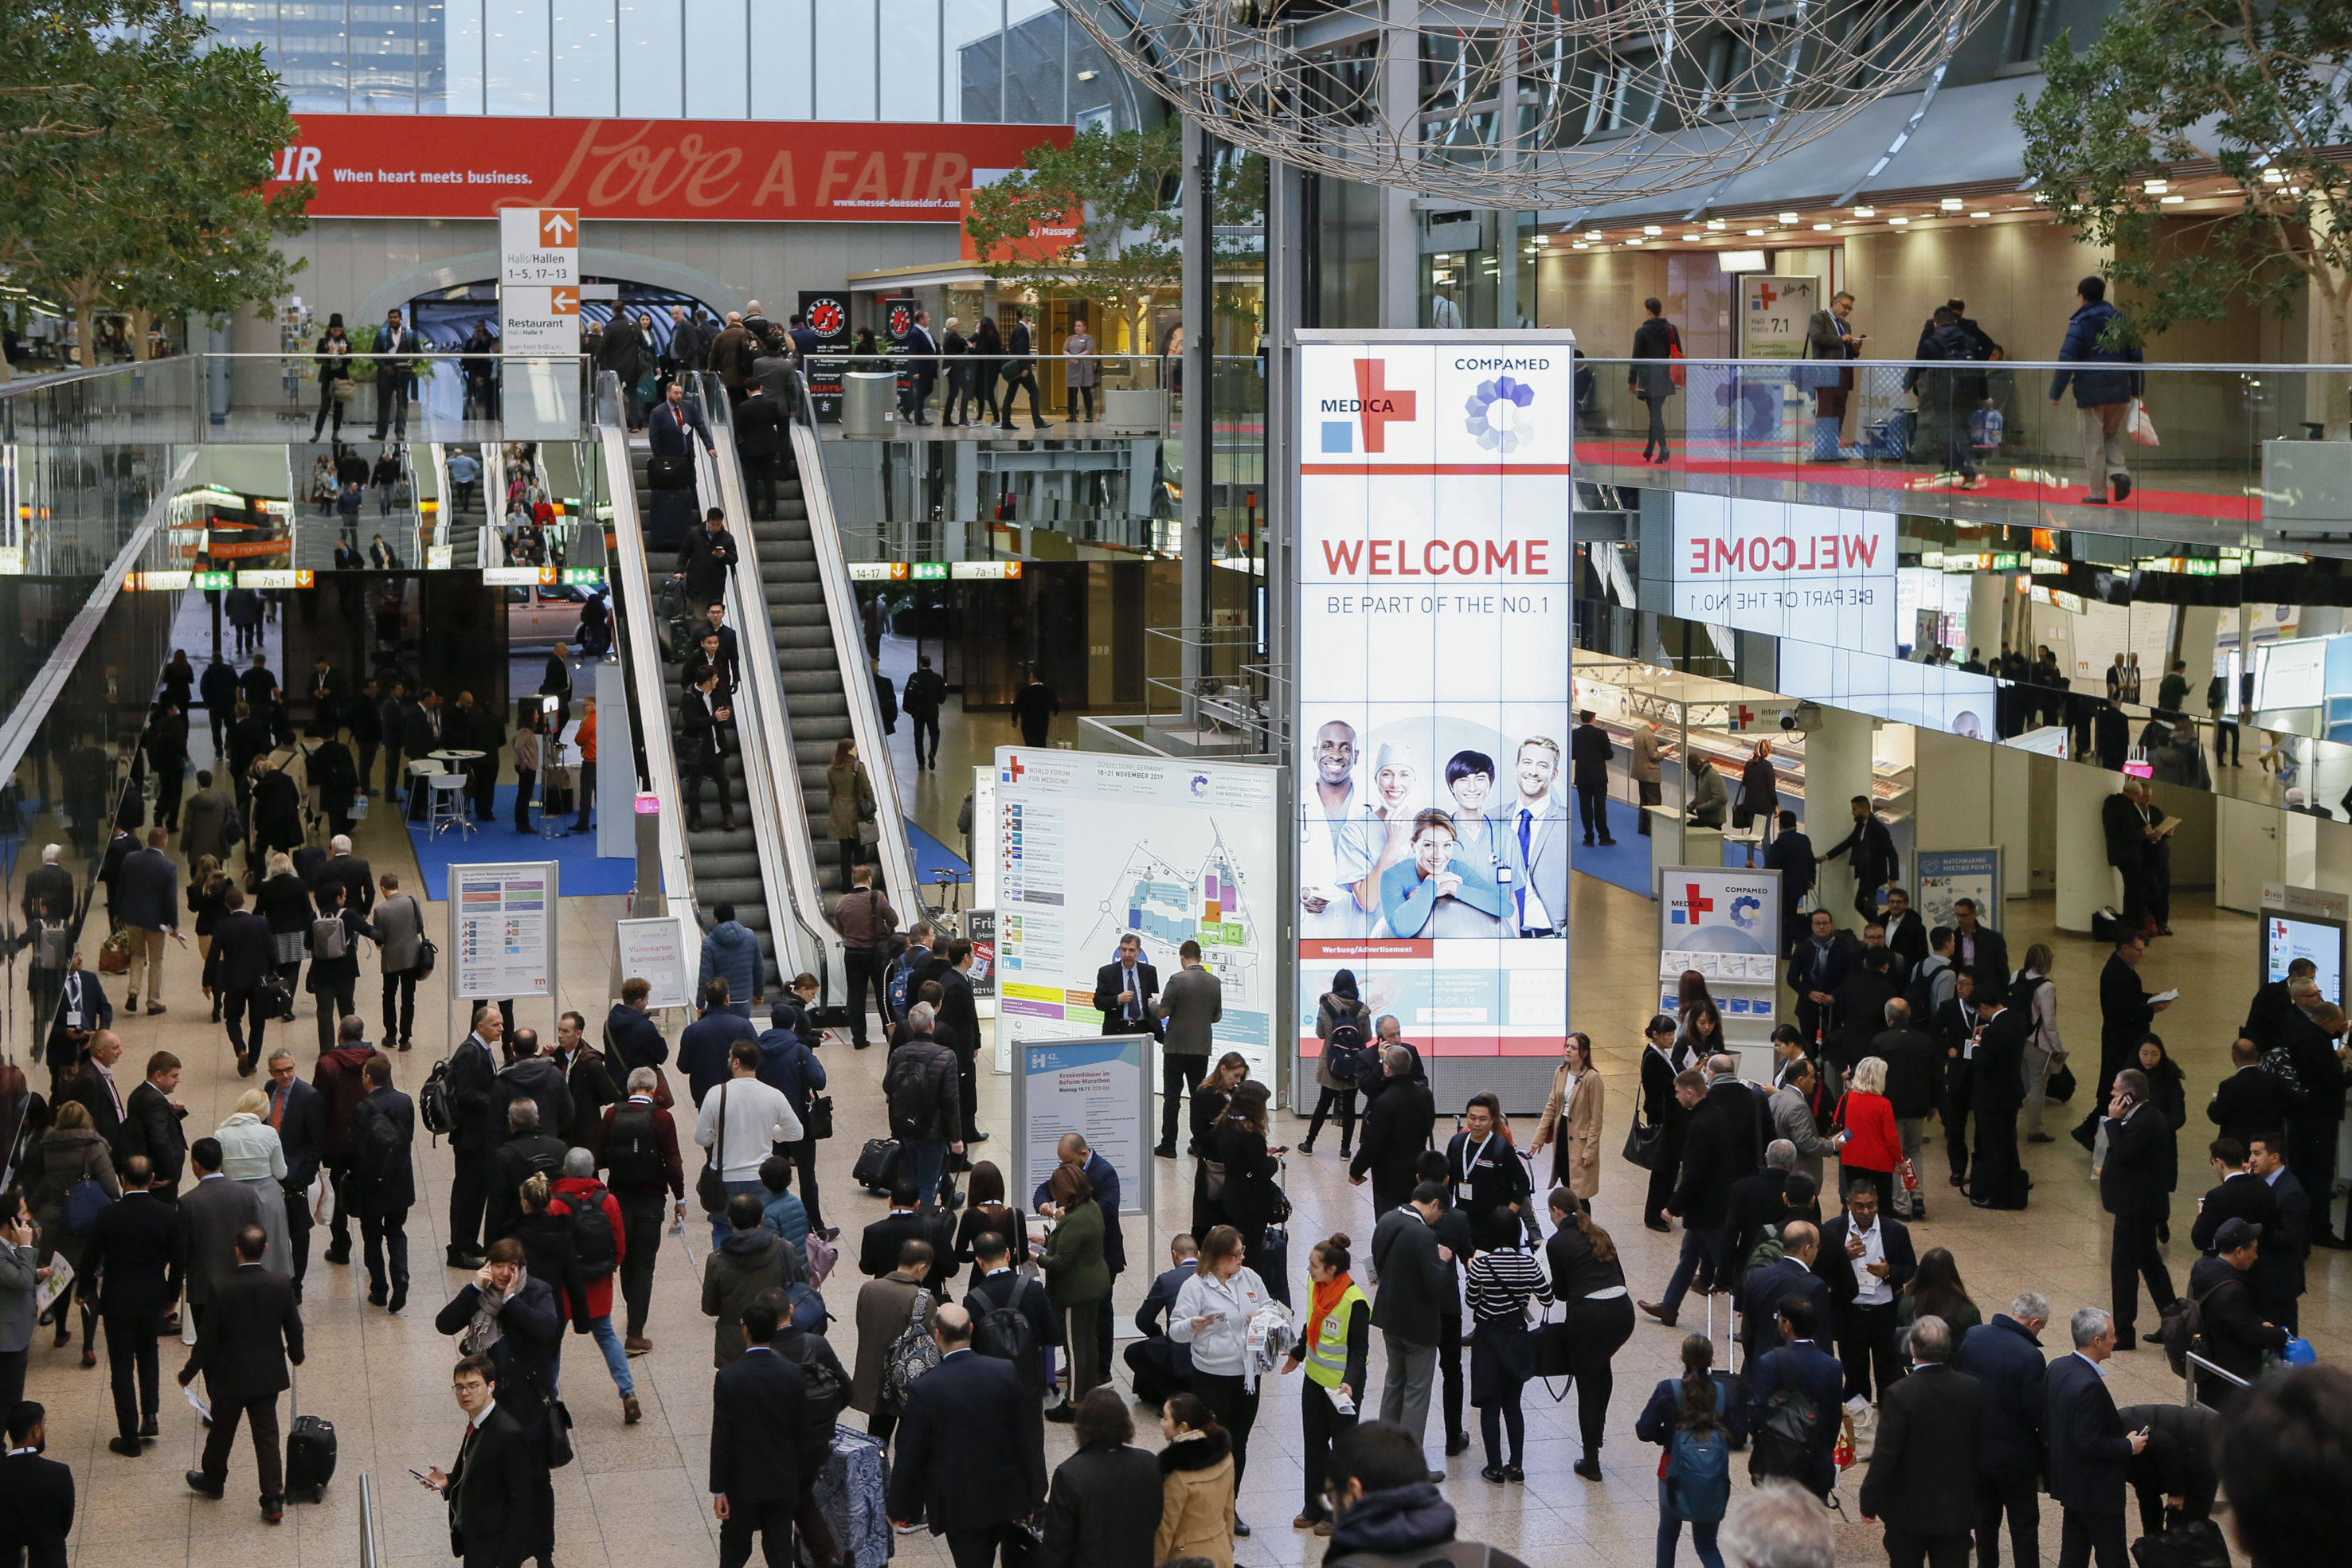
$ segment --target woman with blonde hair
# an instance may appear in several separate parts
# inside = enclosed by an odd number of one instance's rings
[[[1605,1093],[1603,1082],[1593,1062],[1591,1038],[1582,1031],[1570,1031],[1562,1040],[1562,1054],[1530,1153],[1538,1153],[1559,1134],[1552,1186],[1570,1189],[1587,1212],[1599,1186],[1599,1166]]]
[[[290,1277],[294,1269],[289,1225],[289,1201],[308,1202],[305,1195],[287,1193],[283,1182],[289,1170],[278,1131],[267,1122],[269,1102],[266,1092],[257,1087],[245,1090],[236,1100],[232,1113],[213,1134],[222,1151],[222,1176],[252,1187],[260,1200],[261,1224],[268,1239],[261,1265],[273,1273]]]
[[[267,920],[273,941],[276,967],[286,987],[288,1001],[280,1016],[282,1021],[293,1022],[292,998],[298,988],[302,962],[307,956],[309,930],[314,911],[310,892],[295,872],[289,856],[281,851],[269,853],[267,860],[267,877],[254,892],[254,910]]]
[[[1887,1067],[1883,1058],[1864,1057],[1854,1067],[1848,1092],[1841,1099],[1834,1124],[1842,1169],[1839,1190],[1848,1190],[1859,1177],[1866,1177],[1876,1186],[1882,1213],[1892,1213],[1895,1175],[1904,1162],[1899,1134],[1885,1088]]]

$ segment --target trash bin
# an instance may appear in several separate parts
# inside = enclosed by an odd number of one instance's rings
[[[897,377],[895,373],[858,371],[843,376],[843,435],[852,439],[888,439],[897,402]]]

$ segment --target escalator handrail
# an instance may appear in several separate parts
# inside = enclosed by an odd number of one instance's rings
[[[691,864],[683,832],[682,802],[671,729],[674,719],[660,649],[625,425],[599,421],[596,429],[603,446],[613,515],[612,535],[616,553],[611,578],[619,594],[620,635],[625,640],[628,675],[637,698],[639,742],[647,774],[646,787],[663,804],[658,816],[662,892],[668,907],[695,909]]]
[[[796,973],[818,973],[821,986],[834,971],[824,926],[808,922],[799,890],[815,885],[814,861],[805,843],[805,817],[789,727],[762,590],[753,620],[751,584],[760,583],[755,547],[723,393],[712,398],[706,384],[717,379],[696,374],[688,390],[702,406],[717,451],[694,450],[699,476],[718,497],[735,538],[740,563],[726,575],[725,603],[737,633],[748,711],[739,715],[736,727],[772,941],[782,983],[788,988]]]
[[[793,378],[799,397],[791,427],[802,495],[843,685],[854,738],[861,759],[868,760],[868,778],[878,781],[875,791],[879,835],[877,851],[886,896],[909,925],[925,909],[873,682],[873,670],[866,653],[856,601],[825,478],[814,411],[804,375]]]

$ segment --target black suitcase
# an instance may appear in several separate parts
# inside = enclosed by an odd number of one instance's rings
[[[690,455],[652,455],[647,461],[647,481],[649,487],[656,492],[692,490],[696,470]]]
[[[331,1423],[317,1416],[297,1415],[287,1437],[285,1480],[289,1499],[316,1503],[323,1500],[323,1493],[333,1474],[337,1458],[337,1437]]]
[[[650,505],[646,520],[648,549],[673,553],[699,519],[695,491],[690,485],[683,490],[654,490],[649,497]]]
[[[853,1180],[869,1192],[886,1194],[889,1192],[898,1162],[901,1146],[896,1139],[867,1139],[853,1168]]]

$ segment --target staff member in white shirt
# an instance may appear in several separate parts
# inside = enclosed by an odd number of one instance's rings
[[[740,1193],[765,1194],[759,1174],[761,1165],[777,1151],[776,1145],[798,1143],[803,1135],[802,1124],[782,1092],[756,1078],[760,1054],[756,1040],[738,1040],[730,1047],[730,1080],[706,1093],[699,1106],[694,1141],[712,1153],[729,1199]],[[715,1249],[731,1231],[722,1202],[711,1216]]]
[[[1895,1347],[1896,1296],[1916,1273],[1916,1257],[1906,1225],[1881,1213],[1875,1184],[1865,1177],[1848,1188],[1846,1211],[1825,1226],[1814,1266],[1837,1306],[1838,1350],[1846,1375],[1844,1389],[1847,1409],[1860,1415],[1870,1404],[1874,1384],[1878,1394],[1905,1373]]]

